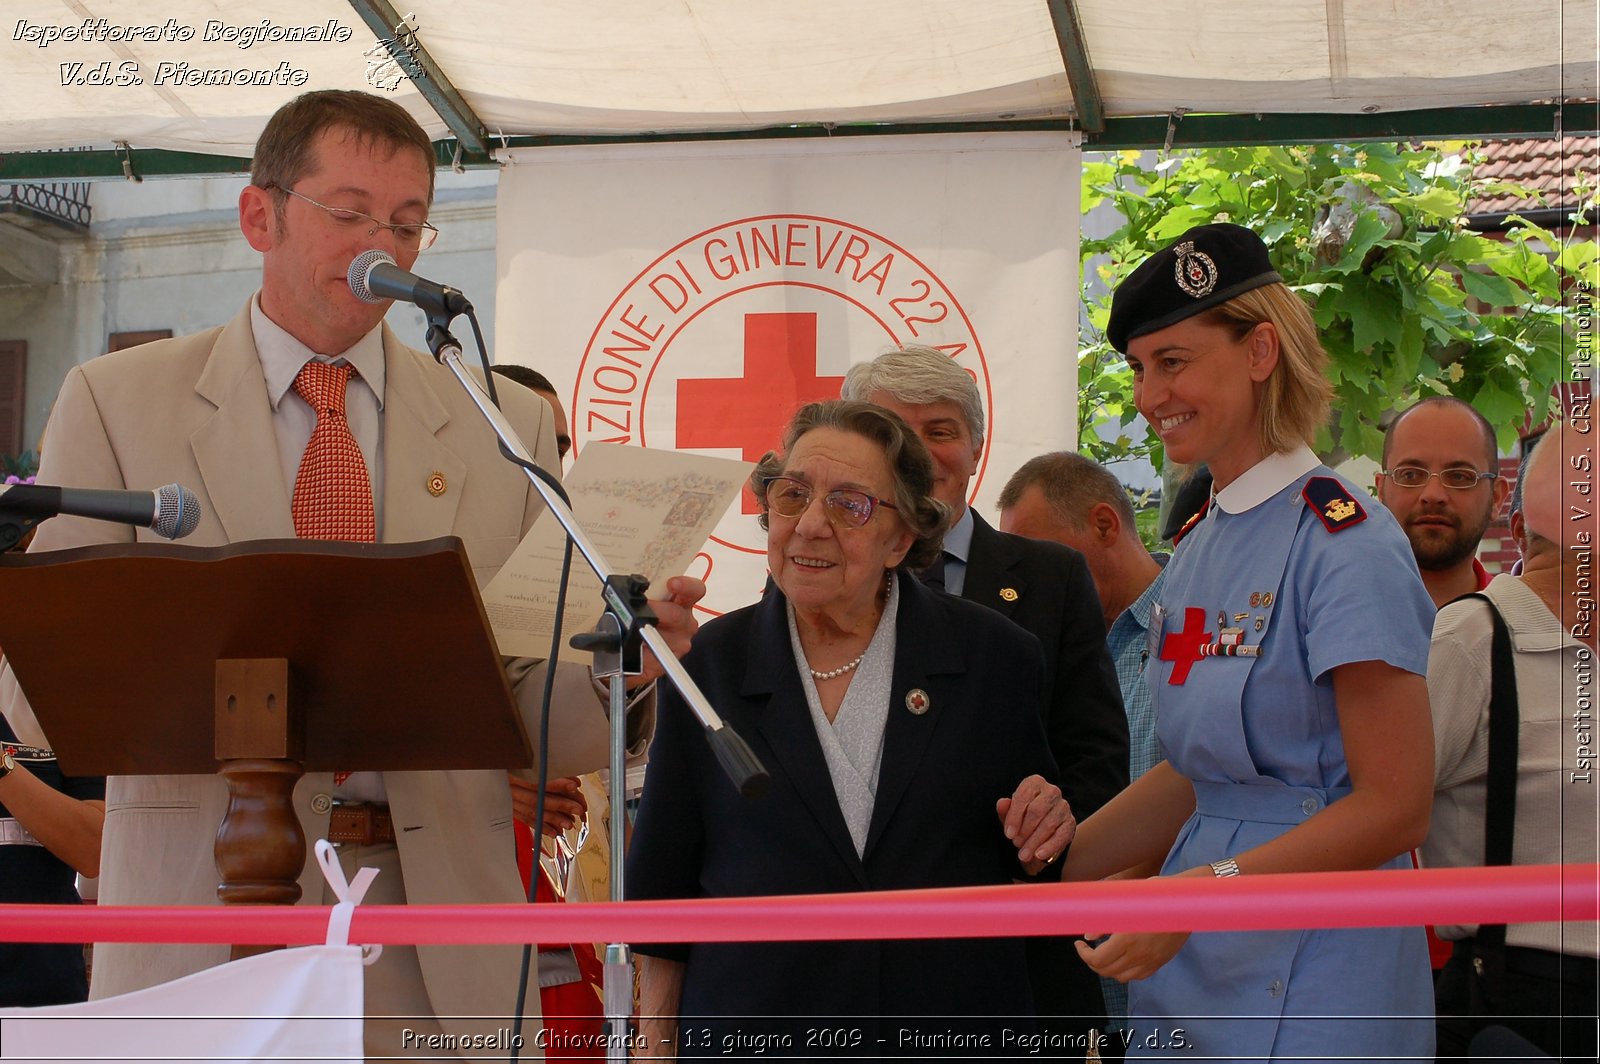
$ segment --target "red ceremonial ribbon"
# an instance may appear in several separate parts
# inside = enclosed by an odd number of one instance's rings
[[[1197,877],[753,898],[568,904],[564,905],[358,906],[349,939],[359,943],[474,944],[568,941],[685,942],[981,937],[1145,931],[1200,931],[1580,921],[1600,921],[1600,864]],[[0,941],[315,944],[325,941],[329,908],[319,906],[151,907],[0,905]]]

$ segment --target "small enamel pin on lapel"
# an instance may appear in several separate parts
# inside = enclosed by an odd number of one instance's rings
[[[921,689],[915,687],[905,695],[905,707],[914,715],[924,715],[930,707],[931,701],[927,693]]]
[[[441,497],[447,491],[447,482],[443,472],[433,471],[426,480],[426,487],[430,495],[434,497]]]

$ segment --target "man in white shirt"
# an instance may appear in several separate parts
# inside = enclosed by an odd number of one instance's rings
[[[1507,629],[1516,706],[1510,721],[1517,753],[1497,808],[1514,807],[1508,840],[1512,863],[1593,865],[1600,857],[1595,829],[1600,797],[1594,766],[1594,596],[1592,579],[1595,542],[1595,437],[1589,421],[1584,432],[1573,423],[1550,430],[1524,462],[1510,524],[1525,559],[1521,575],[1497,575],[1484,593]],[[1439,926],[1439,937],[1455,941],[1455,954],[1437,978],[1439,1057],[1465,1057],[1471,1037],[1489,1023],[1503,1023],[1559,1060],[1596,1058],[1595,1000],[1600,923],[1568,922],[1506,925],[1503,939],[1479,926]],[[1427,677],[1435,731],[1436,783],[1430,831],[1420,853],[1428,866],[1481,866],[1486,860],[1489,799],[1490,700],[1496,677],[1490,604],[1469,599],[1444,607],[1435,624]]]

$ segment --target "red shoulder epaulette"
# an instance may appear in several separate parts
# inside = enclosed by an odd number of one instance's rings
[[[1175,549],[1179,543],[1207,514],[1211,504],[1211,500],[1208,496],[1199,511],[1189,518],[1174,534],[1171,540],[1172,545]]]
[[[1308,506],[1319,518],[1328,531],[1337,532],[1358,524],[1367,519],[1365,510],[1340,481],[1331,477],[1312,477],[1302,491],[1302,496]]]

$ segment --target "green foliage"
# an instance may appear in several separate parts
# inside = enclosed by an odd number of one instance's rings
[[[1329,373],[1336,392],[1332,420],[1317,449],[1335,460],[1357,454],[1379,457],[1382,416],[1426,394],[1452,394],[1471,402],[1497,427],[1503,448],[1513,443],[1527,413],[1541,421],[1549,409],[1551,387],[1562,378],[1571,329],[1561,294],[1575,276],[1596,282],[1600,256],[1594,241],[1561,242],[1549,232],[1521,221],[1501,241],[1464,229],[1462,212],[1468,199],[1494,191],[1537,201],[1537,193],[1504,183],[1474,182],[1470,146],[1369,144],[1217,149],[1175,154],[1146,170],[1134,150],[1110,154],[1083,166],[1083,209],[1110,201],[1127,221],[1106,239],[1082,240],[1085,326],[1078,353],[1080,449],[1101,463],[1139,457],[1160,465],[1164,456],[1158,439],[1135,421],[1131,372],[1104,338],[1111,291],[1142,260],[1192,225],[1227,220],[1254,229],[1269,246],[1275,267],[1310,304],[1330,360]],[[1595,210],[1595,189],[1588,185],[1577,190],[1585,210]]]
[[[1152,552],[1170,550],[1170,545],[1161,539],[1160,534],[1162,513],[1158,507],[1138,510],[1135,515],[1136,530],[1146,549]]]
[[[8,477],[15,477],[19,480],[24,480],[37,474],[38,468],[38,455],[30,450],[15,456],[0,454],[0,481],[4,481]]]

